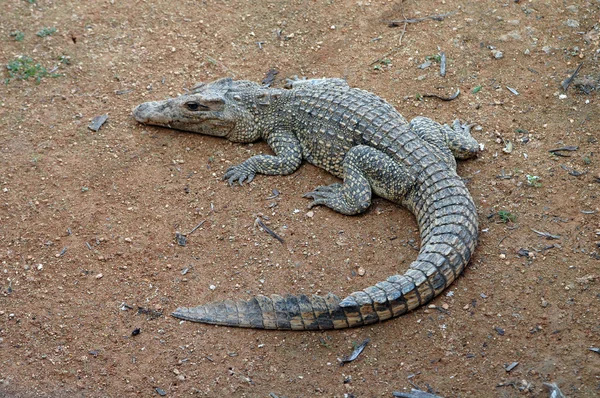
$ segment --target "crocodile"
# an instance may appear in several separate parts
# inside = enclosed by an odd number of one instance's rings
[[[177,308],[172,314],[175,318],[210,324],[280,330],[324,330],[363,326],[399,316],[423,305],[439,294],[452,283],[467,265],[475,249],[479,232],[476,206],[462,179],[456,174],[456,159],[474,158],[481,148],[470,132],[471,126],[455,120],[450,127],[421,116],[408,121],[389,103],[368,91],[350,87],[345,80],[335,78],[313,79],[290,79],[284,88],[267,88],[250,81],[223,78],[212,82],[197,85],[184,95],[161,101],[141,103],[132,112],[137,122],[227,138],[231,142],[246,143],[264,139],[275,155],[256,155],[228,169],[222,178],[231,184],[251,182],[256,174],[287,175],[296,171],[304,159],[342,179],[343,183],[317,187],[303,196],[313,199],[309,207],[321,204],[347,216],[366,212],[374,194],[406,207],[415,215],[419,226],[421,244],[418,256],[405,273],[391,276],[385,280],[341,299],[334,294],[320,295],[257,295],[248,299],[222,300],[194,307]]]

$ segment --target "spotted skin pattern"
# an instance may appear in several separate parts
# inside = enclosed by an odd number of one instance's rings
[[[313,200],[310,206],[323,205],[343,214],[352,215],[367,211],[373,194],[405,206],[415,214],[420,229],[421,251],[404,274],[395,275],[340,300],[336,295],[259,295],[246,300],[225,300],[188,308],[177,308],[172,315],[177,318],[209,324],[283,330],[314,330],[337,329],[366,325],[396,317],[427,303],[451,284],[469,262],[478,239],[478,219],[475,205],[461,178],[456,173],[456,159],[466,159],[477,155],[480,147],[470,134],[470,127],[456,121],[449,127],[424,117],[417,117],[409,122],[384,100],[369,92],[350,87],[343,79],[289,80],[289,89],[268,89],[250,81],[236,81],[227,78],[196,86],[190,93],[168,100],[143,103],[132,111],[138,122],[228,138],[232,142],[252,142],[264,138],[272,149],[275,155],[257,155],[227,170],[223,178],[231,184],[249,182],[258,174],[285,175],[293,173],[305,160],[343,179],[343,183],[317,187],[304,195]]]

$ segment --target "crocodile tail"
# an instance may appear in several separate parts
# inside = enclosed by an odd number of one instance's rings
[[[248,300],[228,300],[215,302],[191,308],[178,308],[172,315],[177,318],[209,324],[266,329],[289,330],[324,330],[363,326],[399,316],[427,303],[452,283],[468,263],[477,241],[478,227],[476,208],[466,188],[458,176],[441,180],[432,175],[431,180],[426,178],[407,205],[416,215],[420,229],[422,243],[418,257],[404,274],[391,276],[384,281],[352,294],[342,300],[330,292],[327,296],[287,295],[256,296]]]
[[[355,325],[355,317],[360,316],[358,309],[349,308],[343,308],[339,305],[340,299],[335,295],[330,293],[326,296],[312,295],[288,295],[282,296],[274,294],[270,296],[259,295],[247,300],[224,300],[190,308],[179,308],[171,314],[177,318],[192,321],[211,324],[262,329],[292,330],[319,330],[340,329]]]
[[[468,264],[478,239],[478,223],[475,205],[465,186],[457,175],[438,180],[433,172],[429,178],[425,178],[407,206],[416,214],[421,236],[421,247],[418,257],[404,274],[390,276],[387,280],[351,294],[339,303],[342,308],[359,306],[362,316],[370,318],[375,317],[380,321],[398,316],[424,305],[450,285]]]

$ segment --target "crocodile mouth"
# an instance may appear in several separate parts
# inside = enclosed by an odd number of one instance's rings
[[[163,123],[163,124],[168,122],[165,117],[161,117],[161,113],[165,110],[166,106],[165,102],[146,102],[139,105],[133,109],[132,114],[136,121],[146,124]]]
[[[203,135],[207,135],[219,137],[226,137],[234,127],[234,124],[222,120],[210,118],[199,121],[184,122],[178,121],[172,121],[167,125],[163,125],[163,126],[179,130],[203,134]]]
[[[224,120],[218,116],[205,113],[196,115],[196,117],[187,119],[178,117],[170,112],[170,104],[166,101],[144,102],[133,109],[132,114],[136,121],[148,125],[155,125],[179,130],[199,133],[214,136],[225,137],[234,128],[234,123],[229,121]]]

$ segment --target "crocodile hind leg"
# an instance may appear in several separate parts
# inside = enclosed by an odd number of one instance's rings
[[[416,117],[410,121],[409,125],[411,129],[425,141],[435,146],[437,150],[434,154],[439,157],[456,171],[456,159],[466,159],[476,156],[479,151],[479,144],[470,134],[471,125],[462,125],[459,120],[455,120],[451,127],[446,124],[442,125],[426,117]]]
[[[313,191],[305,194],[304,197],[313,198],[313,202],[308,206],[324,205],[342,214],[351,215],[362,213],[370,206],[373,193],[397,203],[408,193],[414,183],[415,179],[408,171],[405,166],[398,163],[384,153],[374,148],[367,146],[359,145],[350,149],[343,160],[343,170],[344,180],[343,184],[337,183],[327,186],[319,186]]]

